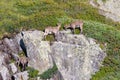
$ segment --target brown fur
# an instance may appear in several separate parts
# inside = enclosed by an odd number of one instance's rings
[[[26,69],[28,62],[28,58],[24,56],[22,57],[20,57],[17,62],[17,65],[20,66],[22,71],[24,71]]]
[[[57,24],[59,25],[55,27],[48,26],[50,27],[45,28],[44,37],[45,39],[47,35],[52,34],[56,35],[58,32],[61,26],[61,24]]]
[[[82,34],[83,30],[83,21],[77,21],[75,22],[74,22],[69,25],[65,25],[64,27],[65,29],[70,28],[73,30],[73,34],[75,32],[75,28],[79,28]]]

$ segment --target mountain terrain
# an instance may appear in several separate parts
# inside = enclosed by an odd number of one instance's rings
[[[120,40],[120,34],[119,11],[120,11],[119,4],[119,0],[34,0],[36,1],[30,0],[1,0],[0,3],[0,56],[1,54],[0,61],[0,80],[5,80],[14,79],[18,80],[20,79],[25,80],[37,78],[38,80],[43,79],[53,79],[57,78],[57,80],[69,80],[67,79],[74,80],[112,80],[119,80],[120,78]],[[80,19],[84,22],[83,29],[83,34],[78,34],[81,32],[77,28],[74,35],[70,32],[66,34],[67,31],[64,31],[64,25],[69,24]],[[57,23],[61,23],[60,34],[57,35],[57,41],[55,40],[53,35],[48,35],[46,39],[47,40],[43,40],[43,34],[44,34],[43,30],[48,26],[56,26]],[[21,69],[15,65],[17,60],[22,56],[27,56],[29,57],[28,61],[28,65],[25,70],[24,69],[21,73]],[[20,44],[22,40],[27,50],[22,49]],[[21,31],[23,31],[24,35],[28,37],[28,38],[21,36]],[[37,34],[33,33],[37,30]],[[21,75],[25,75],[22,78]],[[33,65],[37,62],[38,64]]]

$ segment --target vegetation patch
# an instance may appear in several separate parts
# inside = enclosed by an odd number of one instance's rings
[[[50,26],[55,26],[59,21],[62,22],[57,18],[64,18],[65,20],[66,16],[68,18],[78,19],[87,20],[91,20],[107,24],[113,26],[114,26],[118,29],[120,29],[120,24],[112,21],[113,20],[107,19],[99,14],[97,9],[92,7],[89,3],[89,1],[87,0],[75,0],[77,1],[69,0],[35,0],[36,1],[31,0],[27,1],[23,0],[13,0],[5,1],[7,0],[2,0],[0,3],[1,7],[0,12],[0,37],[4,36],[2,34],[2,33],[7,32],[13,34],[11,33],[16,33],[20,31],[21,28],[24,28],[25,30],[32,29],[36,29],[43,30],[45,27]],[[63,23],[64,25],[64,22]]]
[[[49,79],[55,75],[55,74],[58,70],[57,66],[55,65],[54,64],[53,68],[49,69],[40,75],[39,75],[41,79]]]
[[[34,69],[35,68],[27,67],[28,72],[29,74],[29,78],[36,78],[38,75],[39,71]]]
[[[58,70],[57,66],[55,65],[54,64],[53,68],[49,69],[41,74],[39,76],[39,71],[34,69],[34,68],[29,67],[27,68],[29,75],[29,80],[34,79],[36,79],[36,77],[40,77],[42,79],[49,79],[54,76],[54,73],[55,75]]]
[[[120,69],[119,66],[120,68],[119,62],[120,64],[120,53],[119,55],[120,51],[120,31],[113,27],[105,24],[102,24],[97,22],[89,21],[84,21],[85,25],[84,23],[84,31],[83,31],[86,36],[91,37],[97,40],[97,42],[102,43],[107,43],[107,49],[106,54],[107,52],[107,57],[105,59],[103,63],[103,65],[105,66],[101,67],[100,71],[99,71],[93,76],[91,80],[112,80],[116,79],[119,80],[119,77],[118,77]]]

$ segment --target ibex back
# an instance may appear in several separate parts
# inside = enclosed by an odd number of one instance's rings
[[[44,39],[45,39],[47,35],[52,34],[56,35],[58,32],[61,26],[61,24],[56,24],[59,26],[54,27],[48,26],[50,27],[45,28],[44,33]]]
[[[65,25],[64,27],[65,29],[70,28],[72,29],[73,33],[75,32],[75,28],[79,28],[80,29],[80,33],[84,32],[83,31],[83,21],[77,21],[72,23],[68,25]]]

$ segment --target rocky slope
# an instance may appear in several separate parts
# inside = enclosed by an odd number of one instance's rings
[[[109,18],[115,21],[120,22],[120,0],[105,0],[107,1],[99,0],[90,0],[90,4],[93,5],[93,6],[99,8],[97,9],[101,9],[99,10],[100,14],[101,14],[107,17],[108,18]]]
[[[72,34],[68,31],[60,31],[60,33],[56,35],[56,37],[57,41],[52,42],[46,41],[43,40],[43,32],[35,30],[36,31],[28,31],[22,32],[22,36],[21,34],[16,35],[15,37],[11,39],[5,38],[4,39],[0,41],[0,56],[1,54],[0,60],[1,64],[0,62],[0,80],[19,80],[23,79],[24,80],[28,80],[29,76],[28,77],[29,74],[27,70],[22,71],[17,67],[16,62],[20,56],[19,55],[20,51],[21,53],[24,47],[20,48],[21,42],[19,41],[23,40],[25,48],[26,48],[27,57],[29,58],[28,62],[28,66],[33,68],[39,71],[39,74],[41,74],[49,69],[53,67],[54,64],[56,64],[58,69],[58,73],[54,74],[54,76],[49,80],[90,80],[91,76],[91,75],[95,74],[96,71],[99,71],[100,66],[102,65],[102,61],[103,61],[106,55],[102,49],[99,46],[94,39],[85,37],[84,35],[74,35]],[[42,80],[43,79],[37,78],[38,80]],[[13,59],[15,61],[10,61]]]

